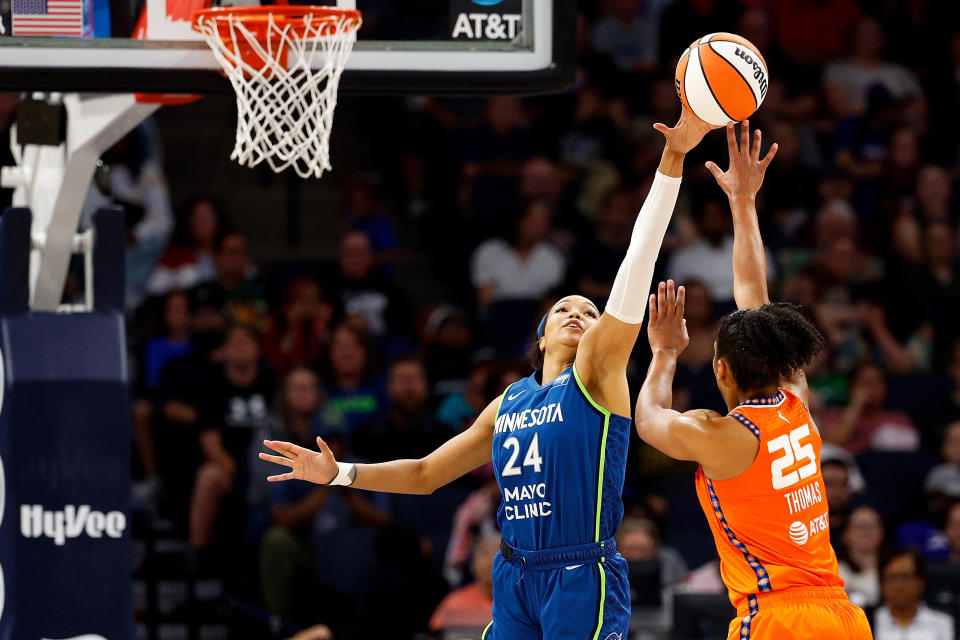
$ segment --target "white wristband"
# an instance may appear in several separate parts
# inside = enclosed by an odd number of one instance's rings
[[[349,463],[337,462],[338,468],[338,474],[326,485],[331,486],[348,486],[352,485],[356,477],[356,465],[353,463]]]

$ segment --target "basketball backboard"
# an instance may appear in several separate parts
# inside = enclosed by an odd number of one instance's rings
[[[342,91],[354,93],[425,93],[434,94],[535,93],[559,90],[573,81],[575,14],[574,3],[569,0],[323,0],[313,3],[360,9],[364,22],[340,85]],[[125,0],[0,0],[0,13],[7,33],[0,35],[0,90],[83,91],[193,93],[227,93],[231,91],[207,45],[189,28],[191,10],[204,6],[205,0],[146,0],[145,8],[126,9],[126,20],[119,19]],[[141,38],[116,37],[118,30],[137,31]],[[130,22],[141,17],[136,29]]]

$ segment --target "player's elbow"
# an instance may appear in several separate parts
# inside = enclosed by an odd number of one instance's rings
[[[641,439],[647,440],[655,422],[654,416],[655,412],[653,407],[648,403],[644,401],[642,393],[636,404],[634,418],[636,430]]]
[[[431,495],[443,484],[438,475],[426,459],[422,458],[416,461],[416,480],[413,493],[416,495]]]

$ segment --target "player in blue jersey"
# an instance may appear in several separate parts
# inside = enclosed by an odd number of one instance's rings
[[[483,633],[484,640],[624,640],[628,632],[630,605],[626,562],[617,552],[613,537],[622,518],[621,496],[631,421],[631,406],[625,369],[643,320],[654,264],[677,198],[685,153],[697,145],[711,127],[684,111],[676,126],[654,125],[665,137],[665,146],[657,174],[637,219],[627,253],[617,275],[603,314],[589,299],[574,294],[558,300],[544,316],[537,331],[538,366],[534,374],[511,385],[483,411],[472,426],[422,459],[370,464],[338,463],[325,443],[318,437],[319,453],[284,442],[264,441],[277,455],[261,453],[260,458],[291,468],[288,472],[269,477],[272,482],[293,479],[385,492],[427,494],[492,459],[502,499],[497,518],[503,540],[493,568],[494,592],[493,620]]]

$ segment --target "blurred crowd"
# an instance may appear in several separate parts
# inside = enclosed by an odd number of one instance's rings
[[[506,385],[530,371],[523,358],[541,313],[561,293],[578,292],[604,304],[663,148],[653,122],[673,123],[679,113],[672,75],[678,56],[697,35],[733,31],[751,40],[765,56],[771,75],[769,92],[751,123],[780,148],[757,201],[774,298],[799,304],[825,335],[828,348],[810,367],[811,411],[824,437],[823,463],[832,538],[852,599],[870,610],[878,638],[955,638],[939,612],[958,603],[924,596],[924,576],[956,576],[943,567],[960,565],[960,194],[957,171],[960,160],[960,38],[955,3],[918,0],[602,0],[578,3],[576,84],[563,94],[525,98],[498,96],[484,100],[411,98],[398,103],[399,158],[349,170],[338,219],[342,229],[335,260],[255,265],[248,237],[212,192],[172,204],[161,164],[150,157],[150,131],[142,129],[104,159],[111,166],[111,188],[91,189],[90,206],[110,200],[128,205],[128,329],[133,386],[134,490],[141,510],[187,540],[193,573],[224,578],[224,590],[268,616],[279,637],[313,627],[303,638],[478,637],[491,612],[490,563],[498,542],[495,518],[499,497],[491,469],[482,468],[429,497],[389,496],[292,482],[267,485],[268,468],[254,457],[264,437],[312,447],[321,435],[342,460],[373,461],[422,456],[465,428]],[[624,496],[626,515],[618,547],[631,563],[638,638],[669,632],[668,593],[723,593],[710,536],[693,492],[691,467],[667,459],[633,438]],[[701,407],[725,412],[711,369],[716,321],[733,307],[731,220],[727,203],[702,164],[710,159],[725,167],[725,138],[716,132],[687,158],[681,194],[656,272],[686,285],[690,345],[681,358],[674,397],[677,410]],[[424,256],[430,277],[414,285],[397,276],[399,248]],[[636,392],[650,351],[641,337],[629,371]]]

